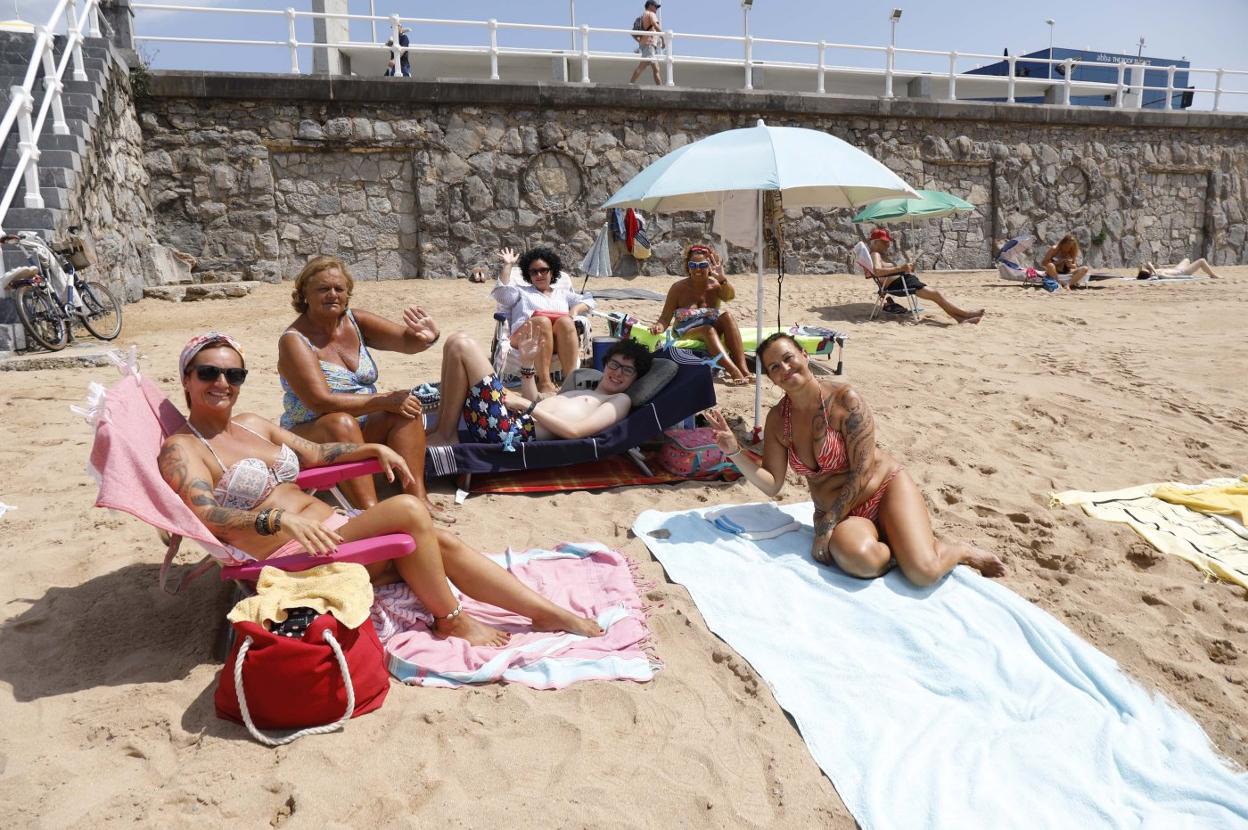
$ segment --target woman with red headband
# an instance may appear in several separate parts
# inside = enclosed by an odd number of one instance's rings
[[[684,257],[686,278],[677,282],[669,289],[663,309],[657,322],[650,327],[651,333],[661,333],[671,325],[674,336],[696,339],[703,342],[712,356],[721,358],[718,365],[726,371],[734,383],[747,383],[749,376],[741,334],[730,312],[720,307],[735,298],[735,290],[729,283],[717,253],[708,246],[696,244],[688,247]]]

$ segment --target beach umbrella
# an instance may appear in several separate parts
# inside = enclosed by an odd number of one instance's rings
[[[916,220],[944,218],[959,212],[966,212],[975,210],[974,205],[954,195],[945,192],[932,190],[917,190],[918,198],[902,198],[881,200],[866,207],[853,217],[855,223],[892,224],[907,222],[913,230]]]
[[[919,194],[878,160],[838,138],[816,130],[788,127],[770,127],[760,119],[755,127],[728,130],[678,148],[645,168],[607,200],[603,208],[631,208],[660,213],[725,210],[729,204],[746,202],[757,216],[757,235],[753,246],[757,263],[757,327],[763,331],[763,203],[765,191],[781,191],[784,208],[812,207],[857,208],[886,198],[917,198]],[[756,360],[755,439],[761,431],[761,360]]]

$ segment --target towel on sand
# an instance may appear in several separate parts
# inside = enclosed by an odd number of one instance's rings
[[[1182,484],[1165,485],[1153,483],[1115,491],[1094,492],[1069,490],[1052,496],[1054,503],[1078,505],[1090,516],[1106,521],[1126,524],[1161,552],[1180,557],[1206,574],[1248,588],[1248,534],[1236,520],[1224,515],[1210,516],[1192,510],[1185,506],[1162,500],[1155,495],[1158,489],[1165,486],[1191,491],[1207,488],[1236,487],[1239,479],[1211,479],[1198,487]]]
[[[705,516],[718,530],[750,540],[757,540],[773,538],[798,529],[802,525],[772,502],[744,505],[730,505],[707,512]]]
[[[1115,662],[1080,639],[1058,621],[1001,585],[961,566],[935,586],[919,590],[896,570],[876,580],[859,580],[810,560],[812,504],[781,506],[805,525],[802,531],[755,543],[716,531],[700,511],[640,514],[633,528],[672,577],[687,588],[710,628],[753,665],[797,724],[811,752],[863,830],[945,828],[1243,828],[1248,822],[1248,774],[1235,771],[1215,753],[1202,730],[1190,717],[1123,674]]]
[[[388,668],[396,678],[408,684],[447,687],[508,680],[539,689],[558,689],[582,680],[624,679],[642,682],[652,680],[657,666],[644,651],[650,637],[643,609],[627,558],[596,543],[562,544],[554,550],[533,549],[523,553],[511,552],[489,556],[527,585],[560,606],[596,620],[607,632],[596,638],[557,632],[533,632],[528,619],[467,597],[460,598],[465,612],[488,624],[514,634],[504,648],[473,647],[462,639],[436,638],[431,631],[432,618],[404,583],[378,587],[371,615],[386,653]]]
[[[1248,474],[1233,483],[1217,485],[1203,485],[1199,487],[1189,487],[1170,484],[1162,485],[1154,491],[1153,496],[1169,503],[1185,506],[1198,512],[1210,515],[1224,515],[1236,518],[1241,525],[1248,525]]]
[[[348,628],[355,629],[369,619],[374,594],[367,569],[356,563],[332,562],[299,572],[287,572],[268,566],[262,568],[256,587],[257,593],[238,602],[227,616],[229,623],[247,621],[262,625],[285,621],[289,608],[308,607],[322,613],[330,613]]]

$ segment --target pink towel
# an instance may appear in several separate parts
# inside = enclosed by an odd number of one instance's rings
[[[627,679],[642,682],[652,679],[658,664],[645,652],[650,636],[641,600],[627,559],[620,553],[593,543],[559,545],[554,551],[536,549],[521,553],[508,553],[490,557],[509,569],[519,580],[562,607],[597,620],[607,631],[602,637],[588,638],[570,634],[532,631],[527,619],[463,596],[463,610],[481,621],[514,634],[504,648],[473,647],[462,639],[434,637],[430,625],[433,619],[403,583],[376,587],[372,617],[387,654],[388,669],[399,679],[410,684],[450,687],[468,684],[502,681],[517,682],[538,689],[556,689],[584,679]]]
[[[217,559],[233,565],[235,560],[183,501],[163,480],[157,462],[163,439],[186,423],[184,417],[152,381],[140,375],[134,368],[119,364],[124,377],[111,388],[104,390],[94,384],[86,415],[96,428],[89,466],[100,486],[95,506],[124,511],[155,527],[196,541]]]

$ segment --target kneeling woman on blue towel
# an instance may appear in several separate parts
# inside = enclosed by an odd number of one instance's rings
[[[914,480],[891,455],[876,445],[874,420],[870,408],[854,388],[848,384],[816,379],[809,367],[809,356],[791,336],[780,332],[762,341],[757,353],[769,378],[786,393],[780,403],[769,411],[765,424],[762,468],[752,464],[719,411],[709,413],[718,445],[756,487],[772,498],[781,492],[789,467],[807,479],[815,509],[815,536],[811,554],[818,563],[833,564],[857,578],[874,578],[887,572],[895,561],[909,581],[922,587],[936,582],[958,564],[965,564],[988,576],[1002,576],[1005,567],[998,556],[964,542],[938,539],[933,534],[926,505]]]

